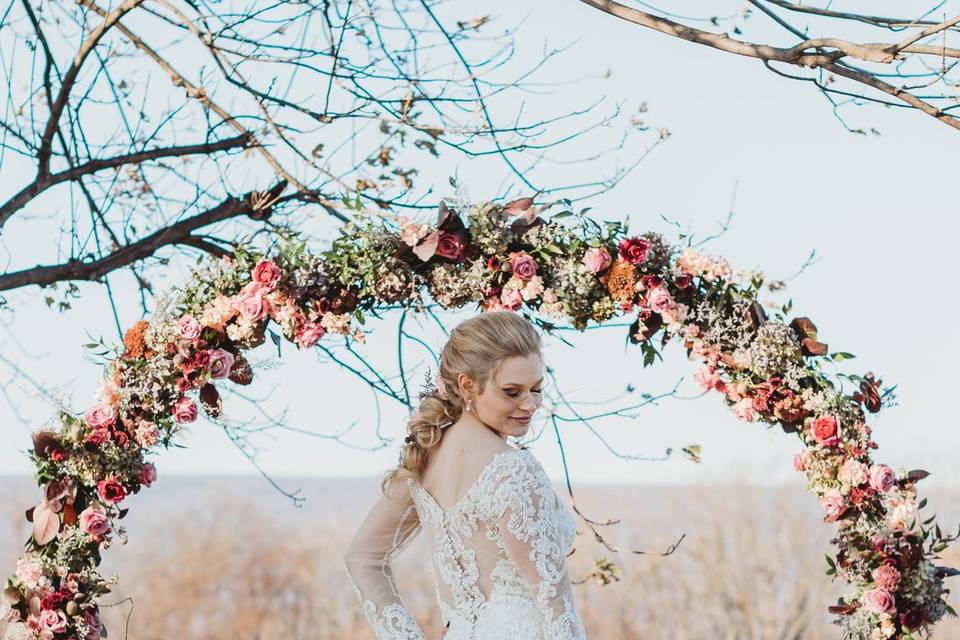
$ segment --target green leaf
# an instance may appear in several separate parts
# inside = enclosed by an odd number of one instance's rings
[[[829,355],[830,359],[836,362],[855,358],[855,355],[847,352],[836,352]]]

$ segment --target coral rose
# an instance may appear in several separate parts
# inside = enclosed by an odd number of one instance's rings
[[[251,273],[252,280],[265,290],[269,291],[275,288],[281,277],[281,272],[278,266],[272,260],[261,260],[253,269]]]
[[[839,423],[836,417],[828,414],[817,419],[814,424],[813,432],[814,436],[818,443],[824,446],[835,446],[840,443],[839,432]]]

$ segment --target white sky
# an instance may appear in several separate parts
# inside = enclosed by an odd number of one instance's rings
[[[831,350],[857,354],[844,370],[857,373],[873,372],[897,389],[900,405],[872,418],[879,462],[931,471],[930,485],[957,485],[960,478],[953,455],[960,447],[960,425],[950,403],[954,393],[950,370],[960,354],[956,335],[957,175],[955,151],[960,133],[915,112],[871,106],[843,111],[852,126],[877,127],[881,136],[847,134],[813,86],[775,76],[757,62],[717,53],[625,24],[570,0],[530,1],[517,65],[535,60],[545,37],[552,46],[581,39],[542,79],[611,73],[607,80],[584,81],[529,104],[553,115],[558,104],[578,108],[591,93],[623,98],[628,112],[647,101],[646,122],[671,129],[672,136],[614,191],[589,202],[600,219],[630,218],[633,233],[648,229],[671,233],[661,214],[704,234],[715,232],[737,190],[732,228],[707,248],[737,266],[763,270],[771,280],[794,273],[813,249],[820,260],[789,286],[795,314],[812,317]],[[802,482],[790,465],[800,442],[759,423],[743,424],[728,414],[719,395],[694,400],[668,399],[640,410],[634,420],[602,420],[593,425],[618,452],[652,456],[693,443],[702,444],[704,464],[694,464],[677,455],[665,462],[621,461],[581,425],[566,424],[562,437],[574,482]],[[395,462],[397,449],[362,450],[375,444],[376,404],[364,385],[341,371],[285,344],[278,368],[263,372],[248,391],[273,413],[287,407],[287,424],[328,434],[356,422],[346,445],[287,432],[261,439],[260,465],[272,475],[362,476],[380,472]],[[100,372],[81,347],[89,334],[117,338],[104,290],[88,288],[74,310],[61,315],[48,310],[36,288],[10,296],[16,314],[3,316],[22,348],[5,334],[0,349],[36,380],[63,387],[80,413],[91,399]],[[619,395],[628,383],[653,394],[666,392],[684,376],[680,396],[695,397],[694,366],[678,348],[667,349],[667,363],[642,370],[640,349],[624,346],[625,328],[611,328],[584,335],[568,334],[576,350],[551,340],[545,357],[571,398],[588,401]],[[198,422],[181,439],[186,448],[162,453],[158,473],[257,473],[217,427]],[[4,447],[0,447],[0,473],[33,473],[24,452],[50,410],[21,381],[1,381],[26,422],[6,403],[0,403]],[[503,174],[489,162],[459,160],[454,168],[475,200],[496,192]],[[375,326],[364,353],[395,371],[396,319]],[[533,447],[553,478],[563,477],[555,437],[548,431]],[[381,398],[383,434],[402,437],[404,409]],[[125,328],[138,318],[138,306],[129,282],[115,278]],[[7,250],[49,240],[11,226],[4,232]],[[496,2],[486,6],[502,23],[511,22],[516,3]],[[558,183],[585,170],[556,167]],[[441,337],[424,322],[426,339],[438,350]],[[446,175],[436,176],[437,195],[447,194]],[[410,364],[426,356],[410,345]],[[894,14],[898,3],[880,3]]]

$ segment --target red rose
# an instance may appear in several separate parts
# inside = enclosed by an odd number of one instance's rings
[[[640,279],[641,287],[646,290],[652,289],[657,287],[662,284],[662,279],[658,276],[651,274],[645,274]]]
[[[439,238],[435,255],[453,260],[458,259],[465,248],[465,244],[462,237],[458,234],[442,232]]]
[[[918,609],[913,609],[905,613],[901,614],[900,619],[901,624],[913,631],[920,627],[924,620],[924,615],[922,611]]]
[[[625,260],[635,265],[639,265],[646,261],[650,246],[647,240],[637,237],[625,238],[619,243],[619,255]]]
[[[835,446],[840,443],[839,432],[839,424],[837,418],[831,415],[825,415],[817,419],[814,424],[813,434],[818,443],[824,446]]]
[[[683,274],[678,277],[674,281],[677,287],[681,289],[685,289],[689,287],[691,283],[692,278],[690,274]]]
[[[61,462],[69,458],[69,453],[65,449],[57,447],[51,450],[49,456],[52,461],[57,462]]]
[[[104,480],[101,480],[98,484],[98,494],[103,501],[110,504],[116,504],[123,500],[126,496],[126,491],[121,483],[112,476]]]
[[[179,423],[188,423],[196,420],[198,410],[194,401],[190,398],[183,396],[177,402],[174,407],[173,413],[175,421]]]
[[[125,447],[129,440],[128,434],[123,429],[115,428],[110,430],[114,440],[118,446],[122,448]]]

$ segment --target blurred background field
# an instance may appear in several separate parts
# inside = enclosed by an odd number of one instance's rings
[[[111,638],[137,640],[373,640],[373,635],[346,580],[341,552],[376,494],[376,478],[282,478],[283,487],[300,489],[306,503],[299,509],[260,477],[170,476],[129,499],[130,513],[124,521],[131,542],[106,552],[103,574],[118,573],[121,583],[105,600],[104,616]],[[685,533],[678,550],[670,556],[609,553],[580,522],[576,551],[569,560],[573,580],[586,577],[596,556],[605,555],[622,567],[621,580],[604,586],[590,580],[575,587],[576,600],[591,640],[663,639],[711,639],[792,640],[842,637],[826,608],[844,591],[824,573],[834,526],[822,524],[819,505],[801,486],[680,486],[584,484],[574,486],[581,510],[594,521],[622,520],[602,530],[611,546],[659,553]],[[431,640],[440,638],[439,612],[434,603],[422,536],[408,547],[394,565],[400,592]],[[11,569],[29,530],[22,512],[32,505],[38,491],[29,477],[0,477],[3,517],[0,529],[0,565]],[[956,528],[960,513],[960,490],[931,491],[925,513],[936,513],[943,529]],[[934,638],[960,638],[960,623],[953,619],[940,624]],[[949,548],[941,564],[960,567],[960,550]],[[954,592],[950,604],[960,607]]]

